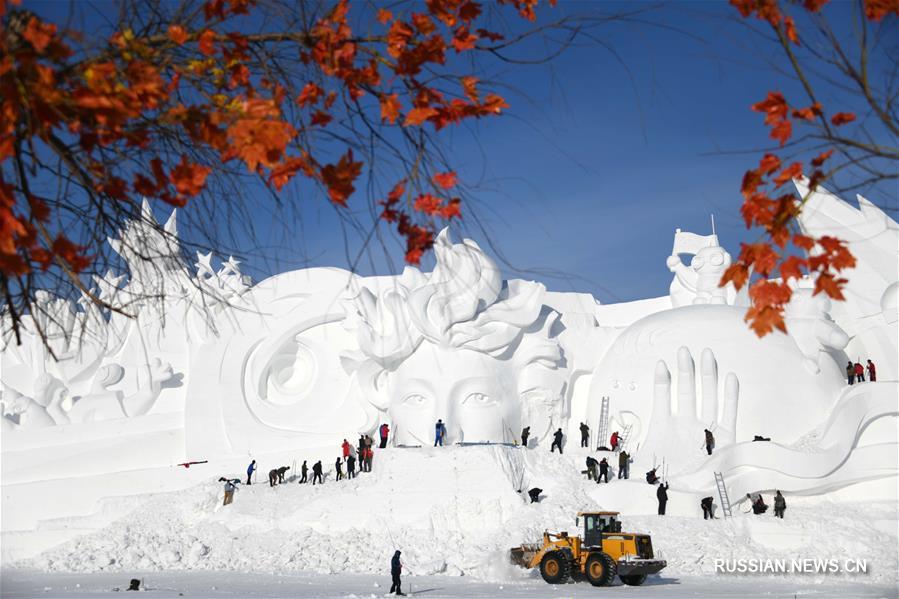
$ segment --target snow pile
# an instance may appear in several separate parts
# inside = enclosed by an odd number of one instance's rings
[[[597,485],[583,476],[585,450],[570,450],[563,457],[546,451],[500,446],[460,447],[382,450],[377,453],[374,471],[336,484],[331,473],[323,486],[289,482],[274,488],[261,483],[239,489],[232,505],[223,508],[221,484],[209,481],[181,490],[152,495],[106,527],[15,565],[52,571],[151,570],[193,569],[273,572],[308,571],[323,573],[383,573],[395,548],[401,548],[408,574],[472,575],[485,580],[511,580],[535,575],[507,565],[509,547],[539,540],[544,529],[575,531],[574,518],[578,511],[603,508],[622,511],[625,530],[651,533],[657,555],[669,561],[666,577],[714,574],[714,559],[860,558],[868,560],[869,573],[858,580],[870,583],[895,581],[897,569],[896,502],[843,503],[817,498],[788,498],[787,519],[742,514],[738,505],[733,520],[702,521],[695,496],[670,491],[669,516],[655,517],[655,489],[642,481],[643,464],[632,465],[633,479]],[[538,505],[528,503],[525,491],[532,486],[542,487],[544,498]],[[100,509],[114,510],[118,500],[108,499]]]

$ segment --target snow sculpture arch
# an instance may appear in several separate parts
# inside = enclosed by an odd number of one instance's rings
[[[361,351],[344,356],[348,368],[354,373],[362,395],[393,422],[395,442],[402,445],[423,445],[433,441],[434,424],[438,418],[446,422],[449,442],[511,442],[518,437],[523,411],[535,437],[543,436],[561,418],[561,394],[565,383],[564,360],[558,340],[558,313],[543,305],[544,285],[516,280],[503,282],[498,266],[470,239],[454,245],[445,228],[435,242],[436,267],[429,275],[409,267],[390,287],[378,293],[363,287],[353,301],[347,303],[347,329],[354,331]]]

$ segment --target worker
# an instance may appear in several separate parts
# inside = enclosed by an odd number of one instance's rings
[[[700,504],[703,512],[704,519],[714,519],[713,510],[713,497],[709,496],[702,499]]]
[[[585,423],[581,422],[579,427],[581,435],[581,447],[588,447],[589,437],[589,426]]]
[[[219,481],[224,483],[224,498],[223,505],[226,506],[232,503],[233,499],[234,492],[237,488],[237,485],[240,481],[237,479],[230,479],[220,478]]]
[[[386,448],[388,440],[389,432],[389,427],[387,423],[383,423],[379,428],[380,442],[379,448]]]
[[[528,440],[530,432],[530,427],[528,426],[522,429],[521,436],[521,443],[523,447],[527,448],[528,444]]]
[[[401,583],[402,563],[400,557],[402,551],[396,550],[392,559],[391,560],[391,567],[392,585],[389,593],[394,593],[399,596],[405,595],[401,590]]]
[[[350,445],[346,439],[344,439],[342,444],[341,445],[343,459],[345,460],[349,457],[350,453]]]
[[[870,382],[876,382],[876,367],[872,360],[868,359],[867,362],[868,377]]]
[[[604,478],[604,482],[608,483],[608,474],[609,464],[606,458],[604,456],[599,463],[599,472],[600,470],[599,476],[596,481],[598,484],[600,478]]]
[[[338,457],[335,463],[336,476],[335,480],[338,481],[343,478],[342,463],[341,458]]]
[[[774,500],[774,513],[775,517],[783,518],[786,507],[785,499],[778,489]]]
[[[747,498],[751,500],[752,506],[752,510],[754,514],[759,515],[765,513],[769,507],[765,503],[762,495],[758,494],[756,498],[753,498],[751,494],[747,493]]]
[[[705,445],[708,455],[712,455],[713,450],[715,446],[715,441],[713,433],[709,429],[704,429],[705,439]]]
[[[847,364],[846,368],[846,372],[849,385],[853,385],[855,381],[855,369],[853,364],[850,359]]]
[[[617,451],[619,444],[620,439],[619,434],[616,430],[610,437],[610,447],[612,451]]]
[[[542,491],[542,489],[536,487],[529,490],[528,492],[531,502],[532,503],[539,502],[539,496]]]
[[[596,470],[598,463],[592,456],[587,456],[586,461],[588,480],[594,480],[598,481],[598,476]]]
[[[626,451],[622,450],[619,454],[618,459],[618,479],[629,479],[629,473],[630,455]]]
[[[366,447],[364,451],[363,466],[363,471],[367,472],[371,472],[372,463],[373,455],[373,449],[370,447]]]
[[[347,477],[351,479],[355,477],[355,472],[356,460],[355,456],[351,455],[347,459]]]
[[[438,445],[443,446],[445,434],[446,434],[446,428],[444,424],[440,418],[435,425],[435,437],[434,448]]]
[[[554,434],[554,440],[551,446],[551,452],[555,452],[553,451],[557,446],[561,454],[563,453],[562,448],[562,443],[563,435],[562,430],[560,427]]]
[[[865,370],[861,363],[856,362],[854,366],[854,371],[856,378],[856,382],[865,382]]]
[[[256,464],[256,460],[252,460],[252,461],[247,468],[247,480],[246,484],[249,485],[251,484],[251,478],[253,473],[257,468]]]
[[[658,515],[665,515],[666,511],[666,507],[668,499],[667,491],[669,487],[669,483],[663,483],[659,485],[657,490],[658,506]]]
[[[646,479],[647,483],[651,484],[655,484],[659,480],[656,472],[656,467],[646,473]]]
[[[308,471],[307,462],[304,460],[301,467],[301,480],[300,478],[299,484],[303,484],[307,482],[307,475]]]
[[[313,487],[316,483],[316,480],[323,485],[322,466],[320,459],[313,466],[313,477],[312,481]]]

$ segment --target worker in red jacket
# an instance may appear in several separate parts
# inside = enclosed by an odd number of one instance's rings
[[[380,435],[380,448],[386,448],[389,434],[389,427],[387,423],[383,423],[380,427],[379,431]]]
[[[612,451],[616,451],[619,444],[619,434],[616,430],[611,436],[610,440],[610,444]]]
[[[865,370],[861,363],[856,362],[854,366],[855,373],[857,382],[865,382]]]
[[[349,457],[350,453],[350,445],[346,439],[344,439],[342,445],[341,444],[342,450],[342,452],[344,460],[345,460]]]

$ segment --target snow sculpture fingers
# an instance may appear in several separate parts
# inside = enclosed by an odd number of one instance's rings
[[[654,381],[652,422],[666,420],[671,417],[671,375],[664,360],[659,360],[656,365]]]
[[[688,348],[682,345],[678,350],[677,354],[678,368],[678,378],[677,387],[678,391],[677,402],[677,412],[679,416],[682,413],[695,417],[696,413],[696,393],[695,366],[693,358]]]
[[[722,444],[731,444],[735,442],[739,396],[739,380],[735,373],[731,372],[725,376],[724,392],[723,414],[719,424],[718,438],[721,440]]]
[[[708,423],[713,423],[717,421],[718,409],[718,397],[717,393],[718,383],[718,377],[717,362],[711,349],[709,348],[704,348],[701,355],[701,373],[702,397],[701,420]]]

